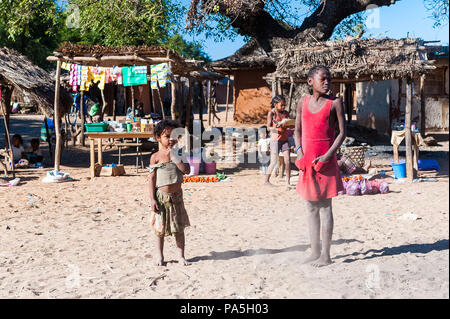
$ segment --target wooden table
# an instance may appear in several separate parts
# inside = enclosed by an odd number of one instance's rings
[[[95,141],[97,138],[98,152],[98,163],[103,166],[102,155],[102,139],[117,138],[115,139],[132,138],[149,138],[153,137],[153,133],[149,132],[90,132],[86,134],[90,143],[90,172],[91,178],[95,178]]]

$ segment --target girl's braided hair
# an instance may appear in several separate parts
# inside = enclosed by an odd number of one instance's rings
[[[315,65],[309,70],[308,74],[308,78],[312,78],[319,70],[323,70],[328,73],[330,74],[331,73],[328,67],[323,65]]]
[[[286,100],[283,95],[278,95],[274,96],[271,102],[271,108],[274,108],[276,104],[282,101],[286,101]]]

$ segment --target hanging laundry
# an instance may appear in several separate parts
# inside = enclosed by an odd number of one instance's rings
[[[80,67],[80,65],[76,64],[72,64],[69,76],[69,85],[71,85],[74,92],[77,92],[78,80],[78,71]]]
[[[71,71],[71,67],[72,65],[71,63],[63,62],[61,66],[62,69],[67,71]]]
[[[105,82],[106,84],[114,81],[112,73],[113,69],[109,67],[107,68],[105,68]]]
[[[166,87],[166,83],[170,83],[170,77],[171,73],[169,69],[169,64],[167,63],[162,63],[160,64],[152,65],[151,68],[151,88],[153,89],[157,89],[158,87],[157,83],[160,85],[158,86],[162,88]]]
[[[105,68],[101,67],[92,67],[91,70],[92,79],[93,83],[98,83],[98,87],[100,90],[104,90],[105,84]]]
[[[88,66],[82,66],[81,69],[81,74],[80,78],[81,78],[80,90],[83,91],[88,91],[90,87],[91,80],[90,69]]]
[[[135,66],[131,67],[122,67],[123,81],[123,85],[126,86],[143,85],[147,84],[147,66]]]
[[[118,83],[116,84],[122,85],[123,83],[123,79],[122,68],[114,66],[112,70],[112,75],[113,81],[115,81]]]

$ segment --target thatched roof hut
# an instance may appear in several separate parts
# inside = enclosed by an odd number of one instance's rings
[[[55,61],[59,59],[73,63],[77,63],[88,66],[102,66],[102,67],[144,65],[152,65],[160,63],[169,62],[173,73],[177,75],[186,75],[190,72],[202,69],[196,61],[186,60],[174,51],[163,47],[142,45],[140,46],[129,46],[113,47],[96,45],[90,46],[91,45],[75,44],[65,42],[54,52],[55,56],[47,58],[50,61]]]
[[[339,82],[357,82],[406,78],[416,78],[434,69],[432,62],[427,59],[428,50],[423,41],[416,39],[405,39],[397,40],[384,38],[380,39],[364,39],[350,38],[342,41],[313,42],[305,43],[283,50],[279,58],[276,72],[271,75],[286,80],[292,77],[295,82],[306,82],[309,69],[315,65],[325,65],[329,67],[334,81]]]
[[[48,117],[53,116],[54,109],[53,109],[55,93],[54,88],[54,78],[46,71],[35,65],[24,56],[14,50],[6,48],[0,48],[0,85],[10,86],[19,91],[28,93],[36,103],[41,113]],[[69,94],[62,94],[62,98],[63,112],[70,107],[71,100]]]

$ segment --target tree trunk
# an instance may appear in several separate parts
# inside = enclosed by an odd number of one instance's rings
[[[177,100],[177,94],[175,78],[173,77],[172,76],[171,89],[171,118],[172,120],[176,120],[175,107]]]
[[[56,139],[55,152],[55,156],[54,167],[55,171],[59,171],[60,167],[61,155],[61,136],[60,117],[61,119],[60,112],[60,82],[61,64],[61,60],[58,60],[57,65],[56,75],[55,94],[55,99],[54,103],[55,111],[54,109],[55,114],[54,121]]]
[[[405,111],[405,133],[406,155],[406,166],[407,176],[408,180],[412,181],[415,177],[414,171],[412,151],[412,142],[411,129],[412,107],[413,87],[412,89],[413,82],[411,78],[407,79],[406,93],[407,97]]]
[[[85,131],[86,115],[84,112],[84,91],[81,91],[80,94],[80,107],[81,125],[81,133],[80,137],[81,143],[84,148],[85,144]]]

